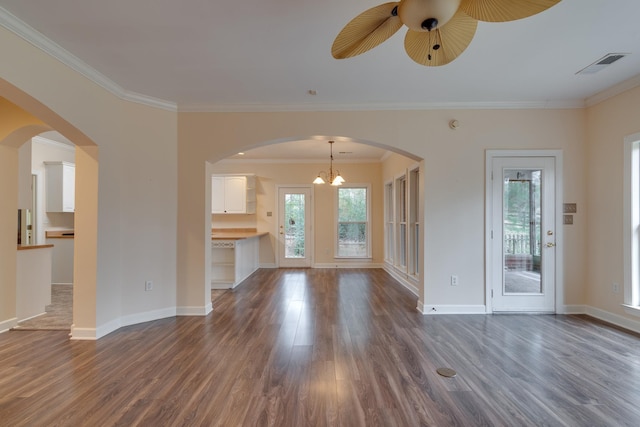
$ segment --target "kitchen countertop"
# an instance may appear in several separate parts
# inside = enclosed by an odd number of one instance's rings
[[[250,238],[263,236],[268,234],[268,232],[259,232],[255,229],[251,228],[222,228],[218,229],[212,229],[211,238],[213,240],[238,240]]]
[[[55,245],[52,244],[45,244],[41,245],[17,245],[17,250],[29,250],[34,249],[51,248]]]
[[[73,239],[74,237],[74,230],[72,229],[70,230],[58,230],[46,231],[45,233],[45,237],[48,238],[56,238],[69,239]]]

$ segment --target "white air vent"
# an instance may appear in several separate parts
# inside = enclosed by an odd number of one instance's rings
[[[628,53],[609,53],[595,62],[584,68],[575,74],[594,74],[600,71],[628,55]]]

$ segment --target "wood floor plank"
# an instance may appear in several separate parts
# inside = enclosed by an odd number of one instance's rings
[[[640,426],[640,336],[585,316],[543,315],[453,315],[423,316],[415,310],[416,298],[381,269],[260,269],[236,289],[215,293],[215,311],[206,317],[177,317],[125,327],[95,342],[69,341],[67,332],[45,331],[11,331],[0,335],[0,425],[13,426],[285,426]],[[435,373],[440,366],[456,369],[457,377],[447,379]]]

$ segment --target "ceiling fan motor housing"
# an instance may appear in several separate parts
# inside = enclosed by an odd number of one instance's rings
[[[454,15],[460,6],[461,0],[402,0],[399,5],[398,10],[398,14],[403,24],[415,31],[419,31],[424,32],[439,28],[446,24]]]

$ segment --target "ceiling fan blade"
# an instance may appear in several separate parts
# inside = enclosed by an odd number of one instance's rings
[[[332,46],[332,56],[337,59],[342,59],[355,56],[363,53],[377,46],[396,33],[403,24],[398,16],[392,13],[400,2],[389,2],[367,10],[356,17],[347,24],[340,32],[337,36]]]
[[[459,9],[451,20],[442,27],[429,32],[425,32],[410,30],[406,34],[404,43],[407,54],[416,62],[422,65],[429,66],[439,66],[447,64],[459,56],[469,45],[475,34],[477,26],[477,20],[469,16]]]
[[[493,22],[502,22],[513,21],[535,15],[553,6],[562,0],[463,0],[459,8],[464,10],[468,15],[480,21]]]

